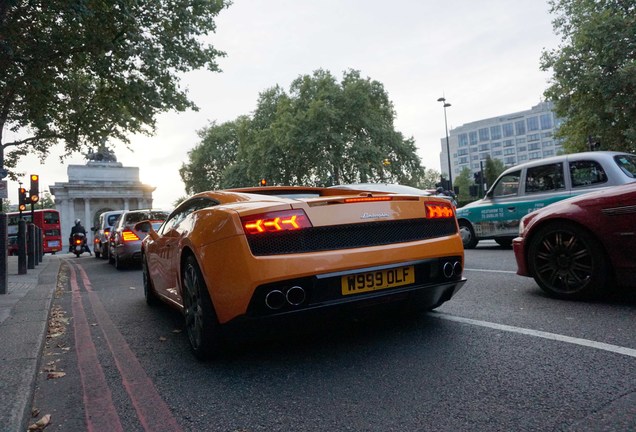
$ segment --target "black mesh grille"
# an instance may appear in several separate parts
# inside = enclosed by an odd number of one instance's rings
[[[297,231],[289,231],[265,235],[248,235],[248,240],[252,253],[257,256],[262,255],[274,255],[355,248],[407,242],[433,238],[450,235],[456,233],[456,226],[455,219],[439,219],[433,220],[421,219],[364,223],[310,228]]]

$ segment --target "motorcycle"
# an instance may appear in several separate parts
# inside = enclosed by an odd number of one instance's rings
[[[78,257],[84,252],[86,251],[86,236],[82,233],[74,233],[71,238],[72,244],[72,252]]]

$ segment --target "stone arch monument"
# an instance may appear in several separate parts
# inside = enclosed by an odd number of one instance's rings
[[[79,218],[88,231],[95,225],[95,221],[102,212],[110,210],[126,210],[152,208],[153,203],[152,194],[156,187],[142,184],[139,179],[139,167],[124,167],[117,159],[113,151],[108,149],[103,142],[96,150],[86,154],[87,163],[83,165],[69,165],[67,169],[68,177],[68,182],[64,183],[57,182],[49,187],[50,193],[55,196],[56,207],[60,212],[60,220],[62,231],[62,240],[66,246],[63,250],[67,250],[70,233],[74,220]]]

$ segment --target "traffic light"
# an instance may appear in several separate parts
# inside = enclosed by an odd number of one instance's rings
[[[20,187],[18,190],[19,196],[19,207],[18,207],[21,212],[26,210],[26,205],[28,200],[27,193],[26,189],[24,187]]]
[[[260,186],[267,186],[267,180],[263,178],[263,179],[260,180]]]
[[[31,203],[37,203],[39,200],[39,175],[35,174],[31,174],[30,179],[31,180],[30,187],[30,195],[29,199]]]

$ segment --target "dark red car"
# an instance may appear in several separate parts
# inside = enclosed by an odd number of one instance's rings
[[[554,297],[566,299],[578,299],[598,296],[614,285],[636,287],[636,182],[586,194],[553,204],[525,216],[521,221],[520,236],[514,239],[513,246],[518,267],[517,274],[532,277],[545,292]]]

